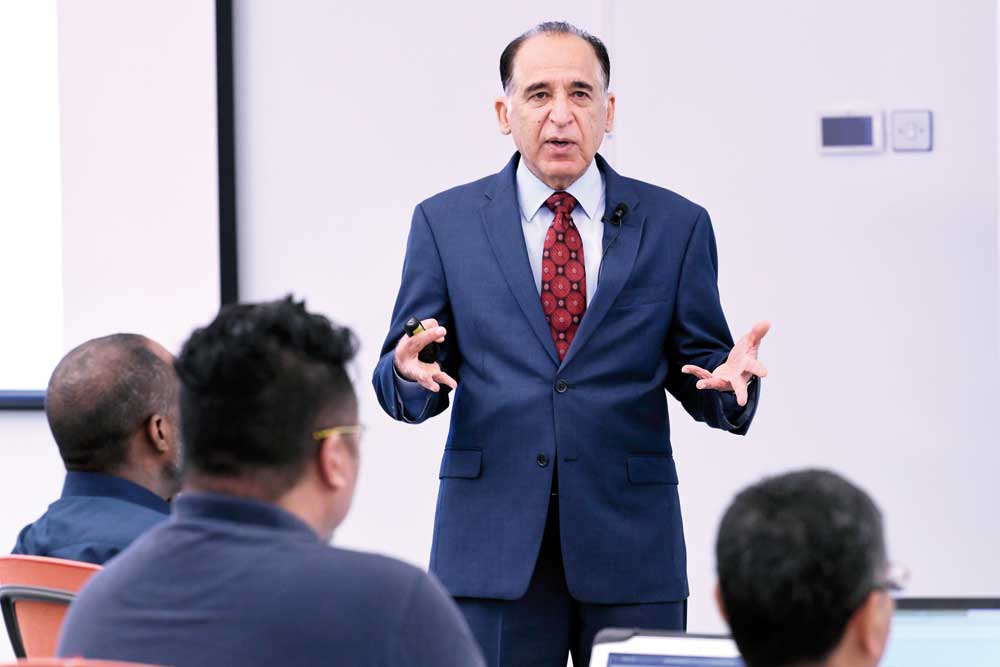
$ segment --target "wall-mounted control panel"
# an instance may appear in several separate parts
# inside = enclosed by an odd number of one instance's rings
[[[932,112],[927,110],[898,110],[892,112],[892,148],[897,152],[920,151],[926,152],[932,150]]]
[[[834,112],[821,114],[819,121],[819,147],[821,153],[830,154],[876,153],[884,150],[883,112],[879,110],[860,110],[848,112]]]
[[[933,142],[932,112],[928,110],[895,110],[890,113],[891,127],[885,128],[884,112],[875,108],[845,111],[835,111],[820,114],[818,125],[818,146],[821,154],[868,154],[884,152],[888,140],[895,152],[926,152],[932,150]]]

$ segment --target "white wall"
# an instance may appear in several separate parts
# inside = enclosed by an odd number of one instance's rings
[[[0,514],[0,553],[8,553],[15,545],[17,534],[24,525],[34,520],[60,493],[63,480],[63,465],[48,429],[44,413],[40,411],[0,411],[0,444],[3,448],[2,464],[0,468],[0,496],[2,500],[2,510]],[[0,633],[0,657],[10,657],[5,634]]]
[[[708,431],[678,415],[674,432],[690,552],[692,626],[703,627],[715,619],[709,593],[714,583],[712,549],[718,520],[733,491],[768,472],[819,464],[840,470],[869,489],[885,510],[892,556],[913,570],[911,594],[998,594],[1000,580],[994,566],[1000,551],[994,512],[1000,498],[995,479],[1000,461],[992,415],[1000,387],[997,326],[996,7],[994,0],[954,3],[938,0],[738,3],[704,0],[698,3],[616,3],[613,17],[621,114],[616,140],[620,165],[627,173],[674,188],[706,206],[713,215],[721,251],[721,290],[733,330],[744,331],[757,319],[773,318],[775,329],[762,348],[773,377],[764,384],[762,408],[745,442]],[[885,109],[925,108],[934,111],[935,144],[933,153],[822,157],[816,151],[817,113],[849,103]]]
[[[219,305],[218,182],[216,127],[215,29],[214,3],[203,0],[132,2],[125,0],[90,0],[86,3],[63,1],[59,3],[63,179],[63,261],[66,346],[72,346],[95,336],[121,330],[139,331],[175,351],[195,325],[209,322]]]
[[[541,19],[568,18],[607,38],[612,50],[612,86],[619,94],[619,123],[610,155],[621,172],[670,187],[710,208],[720,243],[722,295],[736,335],[758,319],[772,318],[775,327],[762,352],[774,376],[765,383],[762,407],[749,437],[741,440],[693,423],[674,405],[674,442],[680,469],[692,586],[690,628],[720,631],[722,624],[711,605],[714,536],[720,512],[737,489],[764,474],[810,464],[837,468],[868,488],[885,509],[893,555],[914,569],[913,594],[998,594],[995,492],[990,476],[1000,463],[989,421],[998,386],[996,170],[996,11],[992,0],[956,3],[945,0],[733,2],[509,2],[493,9],[460,3],[345,6],[303,0],[288,3],[244,2],[235,7],[241,285],[244,299],[274,298],[292,290],[315,308],[355,328],[364,342],[357,373],[365,420],[372,428],[364,448],[363,477],[353,512],[336,539],[343,545],[379,550],[426,565],[446,417],[413,429],[383,416],[367,387],[396,290],[412,207],[427,195],[500,169],[513,148],[497,133],[492,115],[498,53],[512,36]],[[933,154],[821,158],[814,148],[816,113],[845,103],[934,110],[937,136]]]
[[[133,3],[129,0],[92,0],[88,2],[58,2],[63,208],[63,352],[91,337],[123,330],[144,333],[175,350],[195,325],[209,321],[219,305],[214,3],[196,0]],[[62,488],[63,468],[41,412],[0,411],[0,549],[10,550],[21,527],[41,514]],[[0,660],[11,657],[5,637],[0,643]]]

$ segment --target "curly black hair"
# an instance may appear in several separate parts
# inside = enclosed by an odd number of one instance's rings
[[[208,326],[196,330],[184,345],[174,365],[181,382],[180,400],[182,432],[185,444],[185,471],[204,476],[251,480],[266,490],[268,497],[277,497],[298,481],[310,456],[317,450],[312,432],[346,418],[356,410],[356,396],[345,366],[357,354],[357,340],[349,328],[336,326],[323,316],[306,311],[305,304],[288,297],[270,303],[227,305]]]

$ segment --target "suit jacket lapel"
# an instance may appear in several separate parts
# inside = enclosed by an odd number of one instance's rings
[[[506,167],[494,177],[493,184],[485,193],[488,200],[482,211],[484,230],[508,285],[539,341],[555,364],[559,365],[559,358],[543,311],[526,250],[516,192],[515,175],[519,155],[515,154]]]
[[[613,170],[601,156],[597,154],[596,159],[605,179],[605,217],[610,217],[615,207],[622,202],[629,208],[620,228],[605,223],[603,237],[604,258],[596,293],[587,305],[587,309],[571,345],[562,363],[562,368],[570,363],[594,332],[601,324],[631,273],[637,256],[645,218],[640,208],[638,194],[630,184]]]

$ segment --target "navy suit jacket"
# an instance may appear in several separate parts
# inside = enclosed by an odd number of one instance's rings
[[[622,202],[629,208],[621,227],[604,224],[604,259],[600,280],[568,353],[560,364],[531,272],[518,209],[515,176],[519,154],[499,173],[433,196],[416,207],[408,241],[401,286],[373,381],[380,405],[394,419],[418,423],[445,410],[450,393],[422,391],[420,402],[404,401],[394,378],[393,351],[409,316],[437,318],[449,332],[441,353],[442,367],[458,381],[442,463],[430,566],[452,595],[517,600],[528,588],[543,533],[554,471],[558,465],[558,502],[565,576],[570,593],[581,602],[619,604],[680,600],[687,597],[686,556],[664,389],[674,395],[695,419],[735,433],[745,433],[756,408],[760,382],[753,384],[747,408],[739,409],[732,394],[697,390],[694,378],[679,371],[688,362],[711,370],[724,361],[733,343],[719,300],[715,240],[707,211],[670,191],[618,175],[599,155],[596,159],[605,180],[607,210]]]

